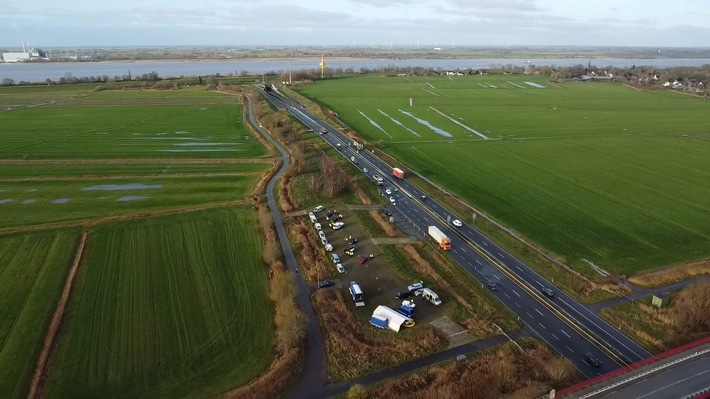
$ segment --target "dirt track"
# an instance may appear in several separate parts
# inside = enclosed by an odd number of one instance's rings
[[[67,276],[61,296],[58,301],[55,311],[47,331],[41,351],[37,361],[31,382],[27,398],[32,399],[40,397],[44,384],[48,361],[53,348],[55,339],[63,318],[77,271],[82,259],[89,233],[83,232],[75,254],[74,260]]]

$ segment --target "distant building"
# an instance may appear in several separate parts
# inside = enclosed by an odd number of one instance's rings
[[[2,53],[2,57],[4,62],[9,63],[29,61],[31,57],[29,52],[9,52],[7,53]]]

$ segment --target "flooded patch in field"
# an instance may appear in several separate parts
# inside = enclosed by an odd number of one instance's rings
[[[421,124],[426,126],[436,133],[445,137],[451,138],[453,137],[451,134],[444,130],[434,126],[429,122],[423,119],[421,119],[412,114],[412,113],[399,109],[400,112],[414,119]]]
[[[146,137],[143,139],[148,140],[191,140],[195,141],[206,140],[209,138],[204,138],[184,137]]]
[[[183,153],[192,152],[239,152],[244,150],[238,149],[196,149],[192,150],[182,149],[175,149],[171,150],[170,149],[166,150],[159,150],[157,151],[164,152],[170,152]]]
[[[190,134],[190,132],[186,131],[177,131],[174,133],[179,135],[183,134]]]
[[[152,185],[137,183],[129,183],[131,184],[116,185],[118,184],[108,185],[101,185],[83,188],[82,191],[108,191],[131,190],[157,189],[162,188],[162,184],[156,184]]]
[[[183,143],[173,144],[176,146],[230,146],[241,145],[241,143],[227,143],[205,142],[190,142],[188,143]]]
[[[70,202],[71,199],[69,198],[61,198],[51,201],[52,203],[57,204],[65,204],[69,202]]]
[[[379,109],[378,110],[380,113],[388,118],[393,122],[418,137],[421,137],[418,133],[409,128],[405,126],[398,120],[392,117],[383,111]]]
[[[362,112],[363,111],[358,110],[358,112],[370,122],[370,124],[377,128],[390,138],[394,138],[388,133],[376,122],[368,117],[367,115]]]
[[[36,192],[39,190],[35,188],[31,189],[24,190],[27,192]]]
[[[122,202],[135,201],[149,198],[150,197],[142,196],[123,196],[119,198],[115,201]]]
[[[21,203],[26,205],[28,204],[32,204],[38,201],[35,199],[28,199],[26,200],[25,200]]]
[[[529,82],[525,81],[527,82],[523,82],[530,86],[537,88],[542,88],[546,87],[533,82]]]
[[[488,137],[486,136],[474,129],[469,127],[462,123],[447,115],[435,108],[430,106],[429,108],[435,112],[436,112],[445,118],[449,119],[449,120],[467,130],[479,136],[485,140],[488,140]]]
[[[0,201],[0,205],[12,202],[14,201],[11,199],[1,199]]]

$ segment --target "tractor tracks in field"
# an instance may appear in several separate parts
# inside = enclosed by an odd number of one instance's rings
[[[73,263],[67,275],[62,293],[59,299],[45,336],[42,348],[36,364],[30,385],[27,399],[34,399],[40,397],[46,380],[46,374],[50,357],[55,347],[55,340],[63,319],[67,305],[78,269],[82,261],[84,252],[90,232],[84,231],[81,236],[78,246],[76,250]]]

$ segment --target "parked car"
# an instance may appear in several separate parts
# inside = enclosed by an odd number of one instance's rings
[[[401,291],[396,294],[395,298],[398,299],[403,299],[410,298],[413,294],[412,292],[407,290],[408,291]]]
[[[336,280],[331,279],[327,279],[320,282],[319,283],[319,287],[322,288],[330,287],[336,284]]]
[[[361,265],[367,262],[369,258],[368,257],[364,255],[360,255],[357,260],[357,263]]]
[[[455,218],[452,222],[452,224],[456,227],[462,227],[462,222],[460,220],[456,219]]]
[[[346,270],[342,264],[338,263],[337,265],[336,263],[336,269],[337,269],[339,273],[346,273]]]
[[[422,195],[421,198],[422,202],[423,201],[427,199],[426,195]]]
[[[352,238],[354,239],[350,239],[348,242],[349,245],[353,245],[358,242],[358,239],[356,238]]]
[[[319,230],[319,232],[322,228],[322,225],[319,223],[315,223],[314,226],[317,229],[315,230]]]
[[[326,215],[326,219],[330,218],[335,212],[335,211],[331,209],[327,211]]]
[[[325,208],[321,205],[319,205],[315,207],[313,211],[314,213],[318,213],[322,211]]]
[[[598,368],[602,366],[602,361],[590,352],[589,352],[584,355],[583,360],[586,363],[594,367]]]
[[[326,246],[325,247],[326,251],[330,252],[333,251],[333,247],[332,244],[328,243],[324,245]]]
[[[328,243],[328,242],[327,238],[323,237],[322,236],[321,241],[323,245],[327,245]]]
[[[342,222],[337,222],[333,224],[333,229],[336,230],[337,230],[343,227],[344,225],[344,223]]]
[[[333,262],[333,263],[338,264],[340,263],[340,259],[338,255],[335,253],[331,253],[331,258]]]
[[[423,288],[423,281],[422,281],[415,283],[411,284],[407,287],[408,291],[413,292],[415,291]]]
[[[541,290],[542,293],[546,296],[550,298],[553,298],[555,295],[553,290],[547,287],[543,287]]]
[[[318,234],[321,239],[326,239],[326,236],[324,231],[320,230],[319,232],[318,230]]]

